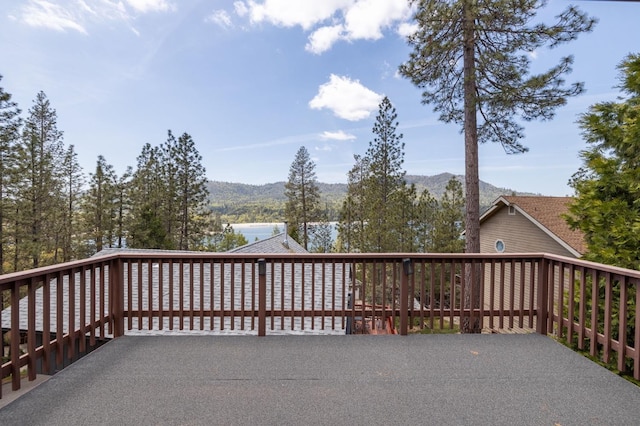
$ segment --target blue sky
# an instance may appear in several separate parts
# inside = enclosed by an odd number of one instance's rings
[[[195,140],[209,179],[256,184],[286,180],[291,163],[300,146],[306,146],[315,162],[318,181],[345,182],[355,154],[363,154],[373,136],[371,131],[380,98],[386,95],[395,106],[405,144],[405,170],[410,174],[464,173],[463,137],[456,126],[440,123],[429,105],[422,105],[419,90],[397,75],[397,67],[409,57],[404,35],[411,29],[411,12],[406,0],[26,0],[0,2],[0,86],[13,95],[25,115],[38,91],[44,90],[58,114],[58,128],[64,132],[65,145],[74,144],[85,173],[91,173],[100,154],[120,173],[134,165],[144,143],[158,145],[165,141],[168,128],[176,134],[189,133]],[[506,155],[499,145],[484,144],[480,149],[480,179],[497,186],[548,195],[571,195],[567,182],[580,165],[578,152],[586,147],[575,119],[593,103],[617,99],[617,64],[629,53],[638,52],[640,4],[631,2],[580,1],[575,4],[600,20],[594,31],[558,49],[533,52],[533,69],[543,69],[567,53],[575,55],[574,70],[567,81],[585,81],[587,93],[568,102],[551,122],[527,123],[524,143],[531,151],[520,156]],[[539,16],[548,22],[568,5],[568,1],[552,0]]]

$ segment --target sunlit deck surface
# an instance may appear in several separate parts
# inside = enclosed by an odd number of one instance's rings
[[[535,334],[518,335],[320,336],[125,336],[112,341],[58,373],[0,410],[0,425],[49,424],[72,425],[103,424],[374,424],[579,425],[595,424],[637,425],[640,418],[640,388],[547,337]]]

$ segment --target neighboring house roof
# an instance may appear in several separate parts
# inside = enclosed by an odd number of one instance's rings
[[[229,250],[228,253],[270,253],[274,254],[285,253],[309,253],[299,243],[289,236],[286,236],[284,232],[274,236],[260,240]],[[173,253],[177,252],[182,254],[187,253],[202,253],[202,251],[182,251],[155,249],[142,249],[120,248],[103,248],[100,252],[96,253],[92,257],[104,256],[116,253]]]
[[[193,300],[194,309],[199,308],[201,300],[205,301],[205,307],[212,299],[216,310],[220,310],[223,302],[225,309],[254,309],[258,303],[252,299],[254,293],[253,281],[257,279],[257,269],[253,263],[235,262],[230,261],[223,264],[195,263],[193,268],[183,268],[176,261],[171,272],[167,263],[163,264],[162,308],[166,313],[169,309],[169,295],[168,276],[173,275],[173,309],[178,310],[178,302],[182,296],[184,309],[188,309]],[[283,309],[333,309],[333,302],[338,306],[346,305],[350,286],[348,267],[340,263],[317,265],[295,262],[277,262],[267,268],[267,307],[276,311]],[[300,319],[283,318],[288,333],[310,332],[313,321],[316,333],[343,333],[340,318],[325,317],[324,325],[320,319],[305,318],[303,326]],[[282,247],[283,234],[247,245],[232,251],[236,253],[307,253],[298,243],[289,238],[289,251]],[[142,272],[138,271],[139,265],[134,262],[123,269],[125,285],[132,278],[132,288],[142,292],[143,310],[148,308],[149,287],[146,282],[139,286],[136,281],[139,276],[148,277],[149,263],[141,263]],[[142,330],[137,329],[137,318],[133,318],[133,329],[126,334],[167,334],[169,323],[165,315],[162,331],[158,329],[158,319],[154,318],[153,330],[148,330],[148,320],[143,317]],[[63,327],[66,333],[69,326],[69,276],[63,276]],[[225,317],[225,331],[208,331],[210,327],[209,318],[204,318],[204,333],[223,334],[240,332],[242,319],[236,316],[234,322],[236,331],[230,331],[231,318]],[[36,330],[43,330],[43,289],[36,289]],[[152,306],[157,310],[160,304],[158,274],[153,274],[152,293]],[[78,271],[74,279],[76,287],[75,317],[77,322],[80,314],[79,299],[81,280]],[[97,255],[104,255],[118,251],[139,253],[168,252],[157,250],[105,249]],[[11,306],[1,311],[1,326],[8,329],[11,319]],[[193,295],[188,293],[191,289],[188,282],[191,277],[194,283],[212,283],[213,295],[211,286],[205,285],[201,290],[200,285],[193,285]],[[133,310],[138,309],[138,294],[134,289],[131,300]],[[20,299],[20,312],[27,312],[28,297]],[[57,298],[52,296],[50,300],[50,312],[57,312]],[[27,315],[20,315],[20,328],[26,330],[28,323]],[[91,279],[87,276],[85,280],[85,293],[90,294]],[[51,282],[51,295],[56,295],[57,281],[54,277]],[[200,332],[200,318],[194,317],[194,332]],[[57,325],[54,315],[50,323],[51,331],[55,333]],[[184,275],[184,287],[180,290],[180,274]],[[174,319],[175,331],[180,334],[178,320]],[[189,329],[191,318],[184,318],[185,326]],[[128,306],[128,290],[124,294],[125,306]],[[254,318],[244,318],[246,328]],[[90,307],[87,299],[85,309],[89,318]],[[160,266],[154,262],[151,267],[155,269]],[[109,279],[107,270],[105,274],[105,282]],[[281,318],[273,318],[280,325]],[[219,323],[220,319],[215,317],[215,322]],[[224,266],[224,274],[219,270]],[[335,321],[336,330],[332,330]]]
[[[178,253],[183,254],[187,253],[202,254],[202,251],[191,251],[159,249],[146,249],[124,248],[104,248],[91,256],[91,258],[100,257],[118,253],[129,253],[136,254],[140,253],[144,254],[157,253]]]
[[[299,243],[284,233],[280,233],[280,234],[233,249],[228,252],[232,253],[309,253]]]
[[[569,197],[534,196],[502,196],[495,200],[492,205],[480,218],[481,224],[499,210],[505,207],[512,207],[533,223],[552,238],[576,256],[579,257],[586,252],[587,248],[584,235],[580,230],[572,230],[563,216],[569,213],[569,206],[573,198]]]

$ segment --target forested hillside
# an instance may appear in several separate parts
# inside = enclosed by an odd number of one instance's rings
[[[130,167],[119,177],[103,155],[99,155],[94,169],[85,176],[73,145],[65,145],[63,133],[57,126],[57,113],[44,92],[40,91],[23,118],[16,102],[0,86],[0,273],[13,272],[87,257],[106,248],[138,248],[190,250],[206,249],[212,251],[228,248],[220,246],[225,239],[234,242],[232,230],[226,231],[215,217],[209,214],[205,170],[194,140],[187,132],[176,137],[169,129],[166,140],[158,145],[145,144],[136,159],[136,167]]]
[[[210,203],[215,213],[219,214],[223,223],[266,222],[274,222],[281,221],[284,215],[284,207],[286,202],[285,189],[285,182],[278,182],[261,185],[254,185],[215,181],[209,181],[207,185],[210,196]],[[448,182],[454,174],[443,173],[434,176],[406,175],[407,184],[415,184],[419,193],[426,188],[434,197],[439,199],[442,195]],[[337,220],[337,213],[346,194],[347,190],[347,184],[334,184],[318,183],[323,203],[328,210],[331,220]],[[510,189],[497,187],[481,181],[480,186],[480,199],[481,205],[485,210],[498,196],[516,194],[525,195]],[[458,180],[463,181],[463,176],[457,176]]]
[[[223,203],[227,204],[236,203],[267,202],[286,202],[286,197],[284,191],[285,183],[284,181],[259,185],[252,185],[240,183],[235,183],[215,181],[209,181],[207,185],[209,190],[212,203]],[[324,199],[330,202],[339,201],[343,198],[346,193],[346,184],[332,184],[318,183],[319,187]]]

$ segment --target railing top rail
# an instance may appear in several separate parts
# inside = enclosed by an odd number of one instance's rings
[[[87,266],[93,265],[98,263],[103,264],[107,263],[114,257],[110,256],[106,256],[102,257],[93,257],[85,259],[36,268],[23,271],[9,273],[0,275],[0,290],[3,284],[10,283],[20,280],[25,280],[34,277],[41,277],[47,274],[55,274],[62,271],[67,271],[71,269],[80,268]]]
[[[640,271],[633,270],[572,258],[546,253],[320,253],[222,253],[200,252],[156,251],[128,251],[127,249],[76,261],[47,266],[24,271],[0,275],[0,289],[4,288],[18,280],[25,280],[35,277],[41,277],[47,274],[54,274],[76,268],[80,268],[97,264],[106,264],[117,259],[133,261],[142,260],[213,260],[221,261],[243,260],[256,261],[261,258],[270,261],[318,260],[336,260],[352,262],[383,260],[398,260],[406,258],[410,258],[415,261],[422,260],[447,260],[451,261],[490,260],[502,261],[509,260],[525,260],[534,261],[545,259],[597,270],[608,273],[640,279]]]
[[[63,263],[0,275],[0,290],[7,289],[7,285],[13,285],[16,281],[52,275],[72,269],[85,267],[97,264],[106,264],[117,259],[133,261],[142,260],[235,260],[243,260],[256,261],[261,258],[270,261],[316,260],[324,259],[329,260],[338,260],[350,262],[384,260],[397,260],[408,258],[415,260],[448,260],[452,261],[471,260],[485,260],[526,259],[537,260],[544,257],[544,253],[517,253],[513,254],[477,253],[472,254],[460,253],[320,253],[227,253],[163,251],[143,251],[123,249],[81,260]]]
[[[640,271],[618,267],[575,258],[569,258],[562,256],[551,254],[544,254],[544,259],[571,264],[578,267],[584,267],[588,269],[594,269],[615,275],[625,276],[637,279],[640,279]]]
[[[219,259],[227,260],[244,259],[256,260],[261,259],[272,260],[313,259],[385,260],[396,260],[410,258],[415,260],[424,259],[466,260],[517,259],[529,259],[536,260],[541,259],[546,255],[542,253],[512,253],[508,254],[482,253],[368,253],[221,253],[199,252],[128,252],[125,251],[108,256],[111,258],[116,257],[122,259]]]

